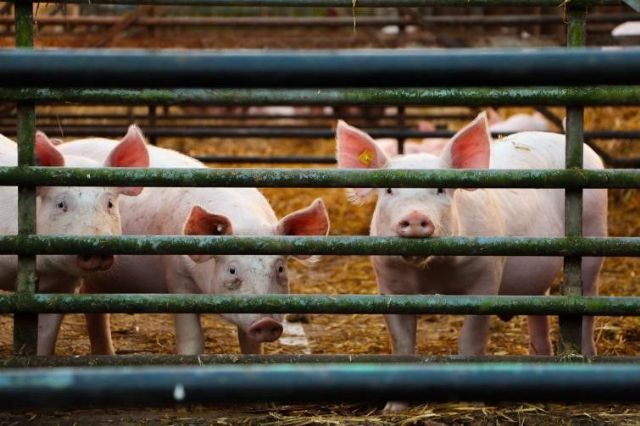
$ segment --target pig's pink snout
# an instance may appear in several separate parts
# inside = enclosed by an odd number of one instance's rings
[[[413,211],[399,220],[398,224],[396,226],[396,232],[399,237],[429,237],[433,235],[435,228],[433,222],[429,219],[427,215],[416,211]]]
[[[256,321],[250,326],[249,330],[249,334],[258,342],[272,342],[278,339],[282,335],[283,329],[282,325],[277,321],[271,318],[263,318]]]
[[[114,255],[86,255],[77,255],[77,264],[80,269],[84,271],[89,272],[100,271],[109,269],[114,263]]]

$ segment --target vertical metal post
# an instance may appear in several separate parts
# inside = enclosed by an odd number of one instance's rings
[[[156,117],[157,119],[157,106],[155,105],[149,105],[148,108],[149,119],[148,120],[149,126],[151,129],[155,129],[157,122]],[[157,145],[157,138],[156,136],[152,134],[152,135],[148,137],[148,140],[151,145]]]
[[[566,134],[566,155],[565,164],[567,169],[583,167],[584,108],[580,106],[566,108],[567,125]],[[560,353],[582,352],[582,320],[581,316],[561,316],[559,320],[560,326]],[[565,190],[565,236],[582,236],[582,189],[577,190]],[[573,7],[567,4],[567,47],[581,47],[585,45],[586,39],[586,9],[582,7]],[[561,286],[561,294],[570,296],[582,295],[581,257],[572,256],[564,258],[564,280]]]
[[[17,110],[18,166],[30,166],[35,164],[34,146],[35,142],[35,105],[31,102],[18,102]],[[33,314],[15,314],[14,319],[14,337],[13,346],[15,355],[35,355],[37,351],[38,316]],[[18,234],[23,235],[36,234],[36,188],[20,186],[18,190]],[[15,20],[16,48],[33,48],[33,7],[31,2],[25,1],[15,2]],[[37,279],[35,267],[35,256],[19,256],[17,276],[16,293],[31,294],[37,292]]]
[[[397,107],[397,127],[402,131],[406,130],[406,108],[403,104]],[[404,137],[398,137],[398,153],[403,155],[404,151],[404,144],[406,140]]]

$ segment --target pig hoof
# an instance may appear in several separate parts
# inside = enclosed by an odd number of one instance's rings
[[[287,314],[285,317],[286,321],[291,322],[296,322],[309,323],[310,319],[308,314]]]
[[[395,401],[388,401],[383,410],[383,413],[393,413],[403,411],[407,409],[408,409],[409,405],[405,402]]]

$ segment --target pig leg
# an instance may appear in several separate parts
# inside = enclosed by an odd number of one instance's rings
[[[111,336],[110,325],[110,318],[109,314],[103,313],[101,314],[85,314],[85,319],[91,347],[91,353],[94,355],[116,355]]]
[[[183,355],[198,355],[204,353],[204,339],[199,314],[175,314],[176,349],[178,354]],[[170,293],[177,294],[192,294],[200,292],[194,282],[187,278],[188,272],[181,260],[181,256],[166,256],[164,264],[167,287]]]
[[[177,352],[181,355],[201,355],[204,351],[204,339],[199,314],[176,314],[175,317],[176,338]]]
[[[38,317],[38,328],[37,351],[37,356],[52,356],[55,351],[55,346],[60,328],[64,315],[62,314],[40,314]]]
[[[116,355],[111,336],[110,325],[110,315],[106,313],[93,314],[85,313],[85,320],[91,348],[91,354],[96,355]],[[80,289],[80,293],[86,294],[91,293],[98,293],[91,285],[88,281],[84,281]]]
[[[413,355],[415,352],[417,319],[416,315],[385,315],[385,320],[390,334],[392,346],[392,353],[395,355]],[[388,413],[402,411],[408,408],[408,403],[401,401],[388,401],[382,411]]]
[[[466,356],[475,356],[484,354],[488,338],[490,321],[490,316],[486,315],[466,315],[458,343],[459,350],[459,354]]]
[[[530,338],[529,349],[529,355],[543,355],[548,356],[552,355],[552,349],[549,334],[549,324],[548,317],[544,315],[529,315],[527,318]]]
[[[582,259],[583,296],[596,296],[598,293],[598,278],[602,264],[603,259],[599,257],[586,257]],[[594,331],[594,316],[584,316],[582,326],[582,354],[586,356],[595,356],[597,352],[595,346],[593,335]]]
[[[490,316],[486,315],[466,315],[461,331],[458,344],[459,354],[466,356],[473,356],[484,355],[489,334]],[[478,265],[483,267],[483,273],[475,278],[475,283],[471,286],[467,292],[468,295],[496,295],[498,294],[502,277],[502,270],[504,263],[504,258],[495,257],[497,258],[485,258]]]
[[[38,329],[37,356],[49,356],[53,355],[55,351],[55,347],[60,327],[65,314],[38,314]],[[74,293],[81,283],[76,279],[61,280],[56,277],[51,277],[45,276],[40,279],[39,286],[39,290],[44,293]]]
[[[410,355],[415,354],[417,318],[415,315],[403,315],[391,314],[384,316],[388,331],[390,335],[392,347],[392,353],[395,355]],[[405,274],[400,274],[393,270],[385,267],[385,263],[380,258],[374,257],[374,264],[378,281],[378,287],[381,294],[418,294],[417,287],[411,280],[407,279]],[[388,401],[383,410],[385,413],[402,411],[408,409],[408,404],[403,401]],[[401,283],[397,280],[397,277],[404,277]]]
[[[242,330],[238,326],[237,332],[240,348],[242,354],[262,354],[262,344],[249,337],[246,332]]]
[[[415,353],[416,337],[416,329],[417,319],[415,315],[385,315],[385,321],[390,334],[392,346],[392,353],[395,355],[412,355]]]

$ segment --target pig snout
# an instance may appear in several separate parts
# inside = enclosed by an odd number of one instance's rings
[[[428,237],[434,235],[435,227],[433,223],[426,214],[421,213],[417,211],[413,211],[399,220],[396,226],[396,232],[398,236],[411,238]]]
[[[113,265],[114,261],[114,255],[91,255],[85,254],[83,255],[77,255],[77,266],[82,270],[88,272],[100,271],[109,269]]]
[[[272,342],[278,339],[282,334],[283,330],[283,326],[277,321],[271,318],[263,318],[256,321],[250,326],[249,331],[250,336],[257,342]]]

